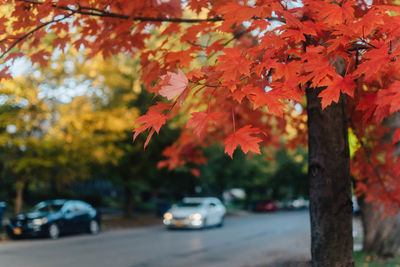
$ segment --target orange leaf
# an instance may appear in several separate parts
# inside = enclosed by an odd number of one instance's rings
[[[198,169],[192,168],[190,170],[191,174],[195,176],[196,177],[200,177],[200,171]]]
[[[250,69],[251,60],[247,59],[243,54],[242,51],[236,48],[225,48],[222,52],[226,53],[217,57],[220,62],[217,66],[217,70],[222,72],[222,77],[225,82],[227,81],[239,79],[238,78],[239,75],[249,75]]]
[[[218,113],[210,112],[212,113],[200,112],[195,112],[191,114],[192,118],[188,120],[187,127],[190,128],[194,128],[194,133],[198,136],[200,136],[208,122],[209,121],[216,122],[222,117],[222,113]]]
[[[400,141],[400,128],[396,130],[395,129],[394,135],[392,141],[393,145],[394,144]]]
[[[379,91],[377,95],[376,104],[381,107],[386,107],[390,108],[388,109],[389,113],[385,115],[388,116],[394,112],[400,110],[400,81],[395,81],[394,83],[390,84],[388,88],[384,90]]]
[[[333,102],[338,102],[340,95],[340,90],[338,90],[334,87],[333,86],[329,86],[321,92],[318,96],[321,98],[322,98],[321,103],[322,109],[324,109],[328,106]]]
[[[167,119],[170,119],[170,117],[163,114],[164,110],[170,107],[169,106],[169,105],[165,103],[157,103],[157,105],[150,107],[148,111],[145,115],[139,117],[135,122],[135,124],[142,125],[135,129],[134,132],[133,140],[135,140],[138,135],[142,132],[148,129],[151,129],[149,136],[146,141],[145,146],[146,147],[151,137],[154,133],[154,131],[158,133],[161,127],[161,126],[165,124]]]
[[[356,84],[354,81],[354,77],[350,75],[346,75],[346,76],[342,78],[342,77],[337,78],[334,82],[319,94],[319,97],[323,98],[322,99],[321,103],[322,105],[322,109],[323,109],[332,103],[332,101],[337,103],[339,99],[340,95],[340,92],[345,93],[352,97],[353,97]]]
[[[184,51],[176,52],[169,52],[165,57],[165,64],[171,64],[175,67],[177,63],[179,67],[189,68],[190,66],[190,64],[193,59],[193,58],[191,55],[192,51],[190,50],[182,50]],[[178,76],[179,74],[179,69],[178,71]]]
[[[247,125],[227,137],[223,142],[225,146],[225,151],[232,159],[233,153],[237,146],[240,145],[244,153],[251,151],[261,155],[259,144],[263,139],[258,138],[251,135],[257,134],[261,131],[257,128],[252,128],[252,125]]]

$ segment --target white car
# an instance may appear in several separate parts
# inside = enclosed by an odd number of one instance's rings
[[[205,228],[211,226],[222,226],[224,221],[224,217],[226,213],[226,209],[219,199],[214,197],[188,197],[183,199],[180,203],[174,205],[164,214],[163,224],[170,228]]]

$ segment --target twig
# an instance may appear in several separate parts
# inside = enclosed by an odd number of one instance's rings
[[[74,13],[75,12],[71,12],[71,13],[59,19],[53,19],[38,26],[20,37],[16,39],[12,45],[0,55],[0,59],[2,58],[10,51],[19,43],[25,39],[32,34],[46,26],[50,24],[59,22],[73,15]],[[3,41],[5,40],[0,40]]]
[[[232,110],[231,111],[232,115],[233,127],[233,131],[236,132],[235,117],[233,104],[232,106]]]
[[[212,85],[200,83],[201,82],[190,81],[191,83],[202,86],[216,88],[220,87],[220,85]]]

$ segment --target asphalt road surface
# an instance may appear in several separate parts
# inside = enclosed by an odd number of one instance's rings
[[[307,211],[293,211],[291,212],[280,212],[265,214],[253,214],[226,218],[225,225],[221,228],[214,228],[203,230],[166,230],[163,226],[158,226],[103,232],[96,236],[84,235],[62,237],[58,240],[37,239],[6,242],[0,243],[0,267],[62,267],[66,266],[81,267],[97,267],[104,266],[108,267],[159,266],[189,267],[204,266],[264,266],[280,260],[307,259],[310,254],[309,219]]]

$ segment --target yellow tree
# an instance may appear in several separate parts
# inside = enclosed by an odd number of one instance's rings
[[[110,101],[116,102],[122,100],[126,103],[137,95],[133,90],[132,68],[126,63],[122,64],[123,58],[115,58],[105,62],[99,57],[93,59],[85,64],[81,64],[79,54],[72,48],[68,54],[64,54],[53,61],[46,67],[33,66],[31,71],[13,79],[3,82],[0,86],[0,127],[1,131],[0,138],[1,155],[4,159],[3,177],[12,177],[15,182],[16,193],[15,202],[15,213],[21,212],[23,201],[23,192],[28,182],[36,184],[50,184],[56,194],[63,185],[92,177],[90,165],[110,163],[115,165],[123,152],[112,143],[126,136],[126,132],[130,132],[132,127],[128,122],[138,117],[138,112],[136,108],[124,105],[112,106]],[[129,92],[123,95],[123,99],[113,99],[109,94],[116,88],[126,88]],[[64,57],[70,57],[75,59],[67,61]]]
[[[37,80],[32,77],[19,77],[12,80],[7,80],[0,85],[0,96],[2,100],[0,111],[0,143],[2,155],[5,159],[3,162],[4,175],[10,176],[15,182],[16,194],[15,203],[15,213],[20,212],[22,207],[22,196],[24,188],[28,179],[32,181],[39,179],[37,169],[44,163],[37,159],[36,150],[48,127],[49,111],[49,107],[43,99],[39,98],[39,92]]]

